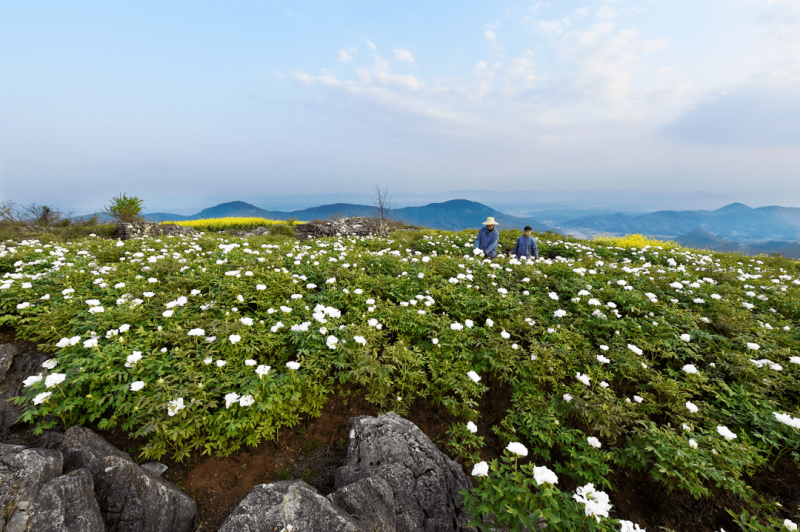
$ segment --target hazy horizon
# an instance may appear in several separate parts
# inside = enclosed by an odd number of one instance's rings
[[[284,5],[251,1],[123,0],[0,2],[0,200],[56,205],[77,212],[94,212],[121,191],[142,197],[148,210],[207,208],[212,198],[280,197],[299,206],[306,196],[369,197],[377,184],[398,195],[440,196],[451,191],[494,191],[527,196],[516,203],[587,202],[640,206],[646,210],[716,208],[729,204],[800,206],[800,3],[788,0],[711,0],[700,4],[686,0],[547,1],[477,3],[412,1],[394,5],[297,2]]]

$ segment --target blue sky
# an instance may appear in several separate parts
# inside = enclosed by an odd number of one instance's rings
[[[646,0],[538,2],[417,1],[361,3],[338,2],[68,1],[0,0],[0,199],[56,204],[82,212],[97,209],[122,190],[145,198],[150,207],[201,197],[320,193],[369,193],[377,183],[397,193],[479,189],[537,191],[640,190],[669,194],[721,193],[753,206],[772,204],[800,206],[800,5],[796,1],[714,0]]]

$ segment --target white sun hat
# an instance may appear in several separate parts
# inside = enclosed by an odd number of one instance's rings
[[[486,221],[481,224],[484,225],[499,225],[498,222],[495,221],[494,217],[487,217]]]

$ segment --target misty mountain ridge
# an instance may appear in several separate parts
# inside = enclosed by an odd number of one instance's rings
[[[477,202],[461,199],[456,199],[438,203],[432,203],[424,206],[399,208],[392,211],[392,218],[413,225],[437,229],[456,231],[479,228],[488,216],[494,217],[502,229],[521,229],[529,224],[534,231],[547,232],[550,227],[534,219],[508,215]],[[336,217],[375,216],[376,210],[374,206],[339,203],[292,211],[276,211],[266,210],[242,201],[234,201],[220,204],[203,210],[196,214],[188,216],[165,213],[149,213],[144,215],[145,219],[153,221],[177,221],[226,217],[259,217],[278,220],[287,220],[292,218],[305,221],[322,220]]]
[[[580,229],[584,228],[599,232],[623,234],[638,233],[650,236],[665,238],[674,238],[701,229],[722,239],[748,242],[765,241],[800,241],[800,208],[782,207],[775,206],[752,208],[740,203],[733,203],[713,211],[698,210],[692,211],[660,211],[634,216],[627,215],[620,213],[571,219],[560,224],[564,227]]]

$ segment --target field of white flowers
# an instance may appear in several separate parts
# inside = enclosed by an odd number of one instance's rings
[[[234,238],[218,235],[126,241],[91,238],[61,244],[27,241],[0,243],[0,322],[54,353],[38,375],[27,380],[24,419],[44,428],[96,422],[100,428],[121,426],[133,436],[148,438],[141,458],[168,456],[180,460],[198,452],[222,455],[275,438],[280,430],[319,413],[337,385],[354,385],[382,409],[407,414],[418,398],[427,398],[458,420],[449,429],[449,449],[472,470],[476,487],[466,500],[475,513],[492,513],[511,528],[544,515],[553,530],[638,530],[638,524],[616,520],[607,494],[615,492],[611,474],[642,472],[671,491],[711,498],[722,489],[743,501],[756,518],[741,525],[744,530],[791,530],[799,511],[755,494],[746,479],[787,456],[800,463],[800,263],[784,259],[689,251],[667,244],[636,248],[542,234],[538,243],[544,259],[531,261],[502,257],[492,261],[473,254],[473,233],[395,232],[393,238],[329,239],[305,242]],[[480,418],[480,405],[492,399],[489,377],[511,393],[511,406],[501,423],[488,427]],[[490,432],[509,445],[501,459],[481,461],[484,436]],[[512,247],[515,234],[502,233],[501,249]],[[560,491],[568,478],[578,489]]]

